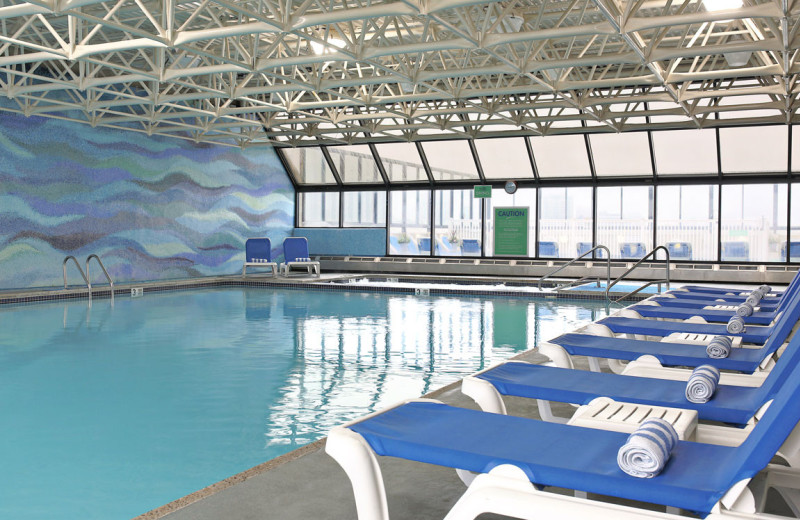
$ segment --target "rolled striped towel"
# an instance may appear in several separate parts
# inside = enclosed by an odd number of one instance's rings
[[[736,315],[743,317],[751,316],[755,310],[751,304],[745,302],[739,305],[736,309]]]
[[[745,331],[745,326],[744,319],[738,315],[733,315],[729,320],[727,324],[727,332],[734,334],[739,334]]]
[[[757,291],[753,291],[747,296],[746,300],[746,304],[747,303],[754,307],[757,306],[762,298],[762,296],[760,292],[756,290]]]
[[[765,284],[758,287],[758,290],[765,296],[772,292],[772,287],[768,285]]]
[[[715,336],[707,346],[707,353],[708,357],[717,359],[729,357],[732,346],[732,338],[725,336]]]
[[[705,403],[713,396],[720,377],[720,372],[716,367],[709,365],[702,365],[694,369],[688,380],[685,393],[687,400],[693,403]]]
[[[620,469],[629,475],[640,478],[651,478],[659,474],[666,464],[672,451],[678,440],[678,434],[670,423],[660,418],[651,418],[644,421],[627,439],[625,443],[618,451],[617,460]]]

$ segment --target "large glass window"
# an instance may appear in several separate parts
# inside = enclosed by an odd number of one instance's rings
[[[300,227],[338,227],[339,223],[339,192],[308,192],[299,194],[298,218]]]
[[[745,261],[774,262],[783,260],[781,250],[785,247],[786,235],[787,201],[787,184],[760,184],[758,185],[726,185],[722,187],[721,216],[721,261]]]
[[[290,167],[293,176],[298,184],[336,184],[335,178],[320,148],[318,147],[306,147],[302,148],[285,148],[281,150]]]
[[[445,256],[481,256],[481,201],[473,197],[473,190],[466,189],[464,190],[436,190],[434,207],[435,217],[434,250],[436,255]],[[421,248],[429,250],[431,244],[423,243]]]
[[[655,155],[656,167],[658,175],[713,174],[718,174],[716,130],[712,129],[705,129],[701,130],[690,130],[658,131],[652,132],[653,146]]]
[[[592,244],[592,187],[575,187],[573,188],[543,188],[539,190],[540,195],[539,210],[540,221],[539,228],[539,257],[574,257],[586,243]]]
[[[383,165],[385,171],[390,182],[400,183],[428,181],[428,177],[425,171],[422,161],[415,144],[411,143],[387,143],[376,145],[376,149]]]
[[[383,227],[386,223],[386,191],[359,191],[357,192],[344,192],[343,195],[343,227]]]
[[[668,248],[672,260],[694,260],[713,261],[717,259],[718,230],[718,185],[695,185],[693,186],[659,186],[656,191],[656,217],[657,227],[656,234],[657,244]]]
[[[424,142],[422,146],[432,174],[434,179],[438,181],[456,181],[475,180],[479,178],[477,168],[468,141],[464,140],[446,141]]]
[[[593,134],[589,136],[591,151],[594,162],[596,174],[600,176],[648,176],[653,174],[648,134],[644,132],[633,132],[631,133],[607,134]]]
[[[502,189],[492,189],[492,198],[486,199],[486,215],[485,224],[486,230],[485,235],[486,245],[485,252],[486,256],[494,256],[494,207],[525,207],[529,208],[528,237],[528,256],[534,256],[535,252],[535,241],[537,196],[537,192],[536,188],[520,188],[513,194],[508,194]]]
[[[390,243],[389,252],[394,255],[429,255],[431,234],[430,229],[430,190],[404,190],[391,192],[390,209],[391,214],[389,232]]]
[[[583,135],[562,135],[564,136],[531,137],[530,142],[533,150],[534,158],[539,176],[543,178],[562,177],[590,177],[591,173],[588,156]]]
[[[347,184],[352,183],[382,183],[383,181],[370,148],[368,145],[355,145],[349,146],[328,147],[328,151],[343,183]]]
[[[626,187],[599,187],[597,193],[597,242],[608,247],[613,258],[641,258],[652,249],[653,215],[653,187],[643,186],[630,186]]]
[[[723,173],[756,173],[761,172],[778,173],[787,172],[788,146],[788,127],[784,125],[778,126],[745,127],[737,128],[720,128],[720,143],[721,161]]]
[[[497,138],[495,139],[483,139],[475,141],[479,159],[485,178],[490,179],[533,179],[533,171],[524,138]]]

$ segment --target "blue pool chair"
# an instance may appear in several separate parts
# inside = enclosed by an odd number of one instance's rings
[[[639,242],[628,242],[620,244],[620,257],[623,258],[639,259],[645,256],[646,252],[644,244]]]
[[[345,470],[353,484],[358,515],[361,520],[389,520],[383,480],[375,455],[395,457],[486,474],[477,478],[451,512],[452,517],[476,518],[483,513],[496,513],[517,518],[532,518],[532,510],[546,518],[548,511],[559,511],[562,518],[619,518],[624,510],[627,518],[636,518],[637,505],[626,506],[538,491],[537,487],[550,486],[688,510],[704,517],[714,510],[724,510],[735,502],[734,487],[749,480],[768,465],[800,420],[800,366],[794,365],[787,379],[764,414],[741,445],[734,447],[679,441],[663,471],[655,478],[641,479],[630,476],[619,470],[616,453],[629,437],[626,433],[587,428],[459,408],[424,400],[408,402],[331,430],[325,449]],[[666,514],[663,518],[680,518]]]
[[[245,260],[243,264],[242,277],[246,276],[246,271],[247,267],[261,267],[270,268],[273,277],[277,277],[278,268],[277,263],[273,262],[271,258],[271,242],[269,238],[252,238],[245,241]]]
[[[692,244],[685,242],[669,242],[665,244],[670,255],[671,260],[692,260]]]
[[[423,255],[429,255],[431,250],[431,238],[427,237],[420,238],[418,243],[419,247],[419,253]],[[436,247],[436,255],[440,254],[439,253],[438,248],[438,244]]]
[[[284,262],[282,265],[283,275],[288,276],[291,269],[305,269],[309,275],[314,274],[320,277],[320,263],[317,261],[304,260],[310,258],[307,239],[304,237],[288,237],[283,241],[284,257]]]
[[[557,242],[549,241],[539,241],[539,257],[546,258],[559,258],[559,247]]]
[[[577,255],[578,257],[592,249],[592,243],[588,242],[577,242],[576,246],[577,250]]]
[[[481,256],[481,245],[479,239],[463,239],[461,249],[464,256]]]
[[[731,241],[727,242],[722,242],[721,247],[721,259],[724,261],[749,261],[749,243],[744,241]]]
[[[438,236],[437,239],[437,254],[440,254],[444,256],[462,256],[461,245],[458,243],[453,243],[449,241],[446,237]]]
[[[800,241],[789,241],[788,251],[789,255],[788,261],[795,261],[800,258]],[[780,261],[787,261],[787,243],[783,242],[781,249],[781,254]]]
[[[412,256],[420,254],[419,247],[414,239],[410,239],[406,242],[401,243],[398,236],[390,235],[390,252],[391,254]]]
[[[720,324],[697,323],[682,321],[677,322],[671,321],[659,321],[651,319],[612,316],[601,320],[597,323],[604,325],[617,334],[628,334],[648,336],[659,336],[664,337],[674,333],[683,333],[717,335],[725,335],[737,337],[742,337],[742,341],[759,345],[764,345],[773,330],[772,326],[747,326],[743,332],[737,334],[727,333],[726,325]]]

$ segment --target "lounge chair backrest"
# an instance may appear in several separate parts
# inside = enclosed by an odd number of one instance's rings
[[[246,240],[245,247],[246,262],[251,262],[256,259],[265,260],[271,263],[271,242],[269,238],[252,238]]]
[[[793,298],[798,291],[799,286],[798,283],[800,280],[800,276],[796,275],[795,276],[785,290],[781,299],[777,307],[776,306],[776,311],[783,310]]]
[[[428,237],[424,237],[419,239],[419,250],[421,254],[430,254],[431,244],[431,239]]]
[[[283,245],[285,262],[292,262],[296,261],[300,258],[310,258],[307,239],[304,237],[289,237],[284,240]]]

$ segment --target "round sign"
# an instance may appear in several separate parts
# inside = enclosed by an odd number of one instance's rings
[[[512,181],[507,181],[505,184],[504,189],[506,193],[510,194],[514,194],[517,190],[517,186],[516,182]]]

